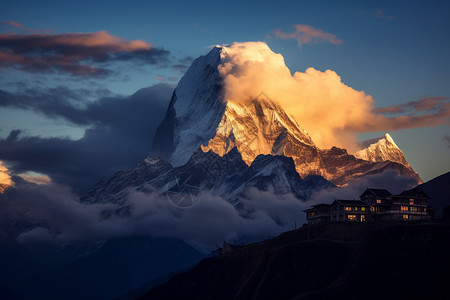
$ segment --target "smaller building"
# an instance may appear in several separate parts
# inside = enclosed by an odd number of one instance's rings
[[[308,222],[309,224],[328,223],[330,220],[330,204],[317,204],[319,205],[315,205],[311,208],[304,211],[307,215]]]

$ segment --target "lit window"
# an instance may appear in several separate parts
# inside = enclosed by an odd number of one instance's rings
[[[348,220],[355,221],[356,219],[356,215],[348,215],[347,219],[348,217]]]
[[[351,211],[351,207],[345,207],[346,212],[347,211]]]
[[[401,211],[408,211],[408,206],[401,206]]]
[[[354,207],[354,210],[357,211],[358,209],[358,207]]]
[[[377,199],[376,202],[377,204],[381,204],[381,199]]]
[[[414,199],[410,198],[409,201],[410,205],[414,205]]]
[[[408,220],[409,219],[409,215],[405,214],[403,216],[403,220]]]
[[[361,207],[361,211],[365,211],[367,209],[365,207]]]
[[[370,209],[373,213],[375,211],[375,207],[371,206]]]
[[[366,216],[365,215],[361,215],[361,221],[364,222],[366,221]]]

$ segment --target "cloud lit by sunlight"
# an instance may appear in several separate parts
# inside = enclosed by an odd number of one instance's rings
[[[236,43],[226,48],[226,56],[223,64],[218,68],[224,79],[226,95],[226,100],[239,102],[248,101],[263,91],[272,99],[280,104],[288,113],[294,117],[302,128],[308,131],[314,141],[319,147],[346,146],[354,143],[353,136],[344,130],[349,126],[355,126],[362,123],[369,116],[374,104],[373,98],[342,83],[341,79],[334,71],[328,70],[324,72],[309,67],[305,72],[295,72],[293,76],[286,66],[282,55],[273,53],[264,42],[250,42],[248,43]]]
[[[12,183],[10,173],[10,171],[4,166],[2,161],[0,161],[0,184],[9,185],[13,184]]]
[[[275,53],[263,42],[247,42],[245,43],[235,43],[227,47],[223,57],[223,63],[219,67],[219,71],[223,77],[226,96],[226,101],[244,102],[252,99],[262,92],[281,105],[289,114],[293,116],[302,128],[308,131],[315,143],[322,148],[328,148],[334,146],[344,147],[351,151],[355,150],[356,134],[363,132],[384,131],[391,131],[400,129],[433,126],[440,124],[450,124],[450,112],[448,98],[434,97],[409,103],[396,107],[374,110],[375,100],[363,91],[358,91],[343,83],[341,77],[333,70],[320,71],[310,67],[304,72],[295,72],[293,76],[285,64],[283,56]],[[393,111],[403,114],[391,117]]]
[[[51,178],[48,176],[44,174],[33,172],[28,172],[24,173],[18,174],[18,176],[27,181],[33,183],[40,185],[46,185],[51,183]]]
[[[30,72],[63,72],[74,75],[109,75],[110,70],[98,67],[97,63],[104,63],[114,61],[138,61],[153,64],[167,60],[168,51],[154,46],[150,43],[140,40],[128,40],[112,35],[105,31],[101,31],[90,33],[65,33],[61,34],[45,33],[36,33],[27,28],[26,34],[6,33],[0,33],[0,68],[10,68],[24,70]],[[18,28],[24,28],[22,24],[12,21],[5,21],[4,24]]]

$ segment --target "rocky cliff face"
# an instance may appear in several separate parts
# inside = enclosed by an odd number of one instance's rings
[[[295,168],[302,178],[311,175],[324,175],[323,168],[323,164],[318,149],[307,132],[299,127],[299,125],[277,104],[271,100],[264,94],[260,95],[248,103],[238,103],[228,102],[225,111],[217,128],[215,136],[210,140],[206,146],[202,146],[203,151],[207,151],[211,150],[220,155],[225,155],[233,146],[237,148],[246,164],[250,165],[258,155],[263,154],[279,155],[291,157],[295,164]]]
[[[239,205],[239,198],[244,196],[252,188],[262,191],[269,191],[279,195],[292,194],[301,200],[307,200],[315,190],[335,187],[332,183],[320,176],[310,176],[302,179],[296,171],[294,161],[289,157],[274,155],[259,155],[249,166],[243,161],[238,149],[234,148],[222,157],[212,151],[204,152],[199,148],[185,165],[178,167],[173,167],[160,158],[149,158],[127,171],[117,173],[108,181],[99,183],[87,194],[80,198],[86,203],[112,202],[125,205],[129,190],[133,189],[158,196],[166,197],[176,205],[183,207],[193,205],[200,193],[206,191],[213,195],[220,196],[235,205]]]
[[[400,175],[414,178],[419,183],[421,180],[417,173],[411,169],[400,163],[387,160],[388,161],[372,162],[354,157],[356,156],[348,154],[346,150],[340,148],[334,147],[327,150],[321,150],[320,153],[325,167],[326,173],[325,177],[332,181],[335,185],[343,185],[351,181],[364,176],[378,174],[389,169],[396,170]]]

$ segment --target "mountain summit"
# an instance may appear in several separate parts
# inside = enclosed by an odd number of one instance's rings
[[[244,161],[249,167],[258,155],[278,155],[292,157],[297,172],[303,178],[312,175],[319,175],[336,184],[340,185],[358,177],[382,172],[386,169],[395,169],[402,175],[413,177],[420,183],[420,178],[413,170],[389,134],[375,140],[367,141],[364,148],[353,156],[347,153],[345,149],[333,148],[329,150],[320,150],[310,136],[281,106],[262,91],[244,102],[227,99],[224,79],[221,73],[222,69],[228,67],[227,62],[229,48],[222,46],[216,46],[207,55],[197,58],[192,64],[175,89],[166,115],[155,136],[152,153],[163,158],[175,167],[183,166],[199,148],[205,152],[212,151],[222,157],[235,147],[241,155]],[[248,62],[248,56],[241,59]],[[256,56],[254,60],[263,58]]]
[[[359,145],[363,148],[354,154],[355,157],[372,162],[389,161],[397,162],[402,164],[409,168],[411,168],[405,157],[403,153],[388,133],[387,132],[384,136],[372,139],[362,142]]]
[[[183,165],[188,162],[193,153],[202,145],[206,145],[210,139],[214,137],[217,128],[225,111],[226,106],[223,89],[218,67],[221,63],[222,54],[222,47],[215,47],[206,56],[202,56],[193,61],[193,62],[178,84],[174,92],[165,117],[162,123],[157,130],[152,148],[152,153],[161,157],[176,167]]]

